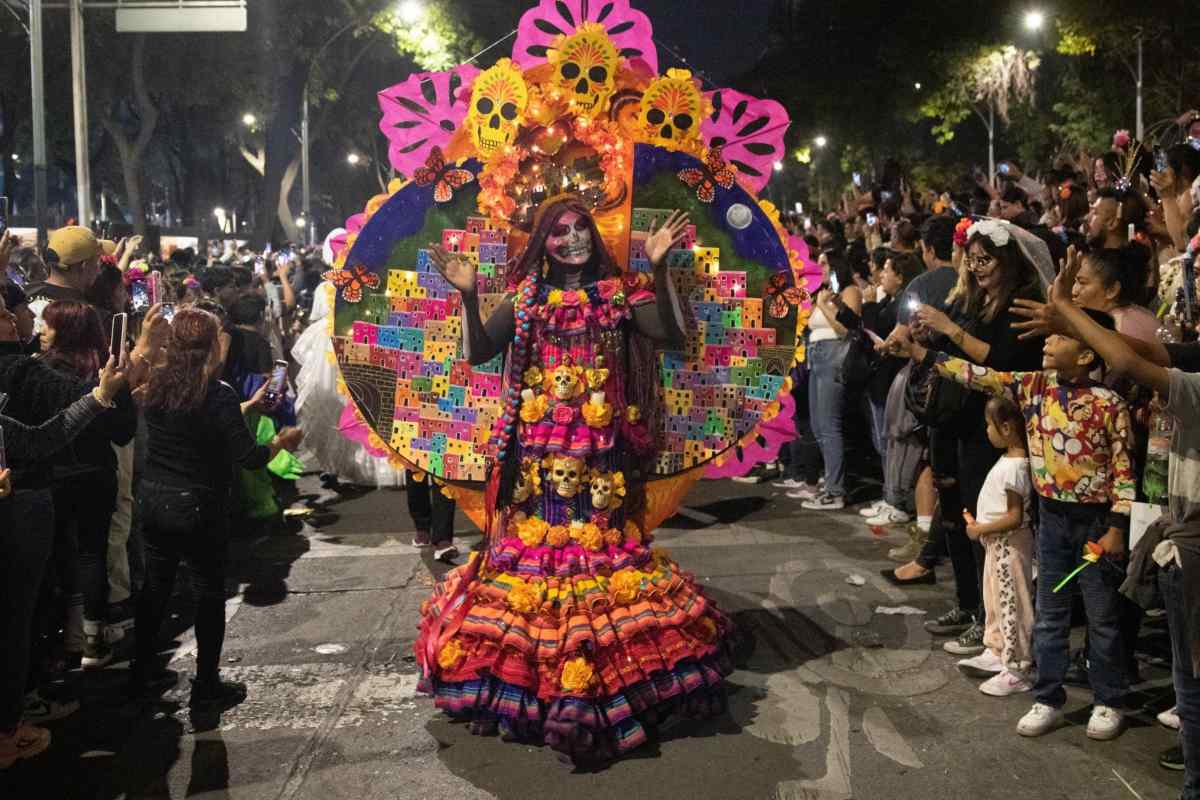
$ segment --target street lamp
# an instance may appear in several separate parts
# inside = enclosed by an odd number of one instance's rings
[[[1043,27],[1046,21],[1045,14],[1039,10],[1034,9],[1027,12],[1024,16],[1024,25],[1026,29],[1032,32],[1040,31]]]
[[[356,153],[352,152],[347,155],[347,162],[352,166],[357,166],[361,161],[361,157]]]
[[[922,89],[922,85],[919,81],[914,83],[914,88],[916,91],[920,91]]]
[[[214,217],[220,218],[224,217],[226,212],[222,207],[216,207],[213,211]]]
[[[251,113],[245,113],[242,118],[243,124],[248,127],[252,127],[257,124],[257,119],[255,115]]]
[[[823,135],[818,135],[814,140],[814,144],[819,148],[824,148],[828,143],[827,138]]]
[[[398,9],[398,14],[401,21],[406,24],[413,25],[421,21],[425,15],[425,9],[423,4],[417,0],[405,0],[400,5]]]
[[[775,172],[782,172],[784,168],[783,162],[778,160],[773,163],[773,168]]]

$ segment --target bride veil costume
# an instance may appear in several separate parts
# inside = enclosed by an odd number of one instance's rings
[[[392,165],[404,176],[349,222],[328,279],[338,287],[332,339],[346,394],[377,445],[407,468],[431,473],[485,534],[484,546],[438,585],[424,606],[416,650],[425,688],[445,712],[471,722],[476,731],[544,743],[577,759],[614,758],[646,741],[648,730],[672,712],[701,716],[723,711],[731,623],[678,564],[652,544],[652,530],[673,513],[696,480],[744,473],[794,435],[789,377],[807,318],[806,278],[817,273],[801,240],[789,237],[771,203],[756,199],[783,153],[787,116],[781,105],[727,89],[706,91],[690,71],[659,68],[649,20],[625,1],[545,0],[522,16],[512,54],[484,71],[472,65],[415,75],[379,94]],[[433,266],[427,243],[435,241],[476,268],[480,311],[490,330],[511,334],[499,356],[472,368],[464,355],[462,299]],[[692,223],[659,265],[682,314],[683,346],[674,351],[646,336],[636,319],[656,303],[655,276],[644,244],[674,208],[687,211]],[[592,248],[579,287],[563,288],[548,254],[565,234]]]

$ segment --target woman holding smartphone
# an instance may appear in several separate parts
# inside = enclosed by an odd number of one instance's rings
[[[162,672],[156,661],[160,629],[171,597],[179,561],[187,561],[198,596],[196,605],[197,673],[192,686],[191,707],[197,711],[219,711],[240,703],[245,697],[245,686],[220,680],[219,665],[225,630],[225,581],[229,499],[234,467],[261,469],[281,450],[293,450],[303,439],[299,428],[283,428],[268,446],[258,445],[242,414],[261,401],[264,391],[242,404],[233,388],[217,379],[221,361],[220,324],[214,314],[195,308],[180,308],[169,326],[156,306],[146,319],[152,346],[148,361],[153,365],[141,399],[149,433],[147,461],[137,500],[143,522],[148,570],[136,617],[137,654],[132,673],[133,689],[140,693],[159,681]]]

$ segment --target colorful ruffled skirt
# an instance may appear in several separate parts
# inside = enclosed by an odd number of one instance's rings
[[[449,574],[422,608],[422,625],[415,652],[426,673],[421,689],[434,695],[436,706],[455,718],[471,722],[473,731],[530,743],[544,743],[576,760],[613,760],[647,741],[656,726],[672,713],[700,719],[725,712],[724,678],[733,670],[729,644],[732,625],[699,588],[693,576],[685,572],[663,552],[627,536],[621,544],[571,541],[563,546],[530,546],[509,535]]]

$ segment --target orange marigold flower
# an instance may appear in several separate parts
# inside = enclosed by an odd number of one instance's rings
[[[604,533],[604,539],[607,544],[614,547],[619,547],[623,540],[623,533],[619,530],[615,528],[609,528]]]
[[[599,551],[605,546],[605,541],[603,533],[599,527],[592,523],[586,523],[579,535],[579,541],[580,545],[589,550],[595,552]]]
[[[450,639],[442,648],[438,656],[438,663],[441,668],[447,670],[451,668],[464,657],[465,652],[461,645],[457,639]]]
[[[584,657],[578,657],[565,663],[560,681],[563,690],[572,693],[585,693],[589,691],[595,680],[594,669]]]
[[[642,580],[640,573],[631,569],[624,569],[613,574],[609,583],[610,592],[615,602],[622,604],[628,604],[635,600],[641,588]]]
[[[538,582],[529,583],[521,580],[512,586],[506,596],[507,605],[513,610],[519,613],[531,613],[539,608],[544,597],[544,586]]]
[[[539,395],[532,400],[523,402],[520,409],[520,415],[522,420],[527,423],[535,423],[541,421],[545,415],[548,407],[548,399],[543,395]]]
[[[564,526],[552,526],[547,533],[546,538],[546,543],[551,547],[560,548],[568,544],[571,538],[568,529]]]
[[[635,522],[631,521],[626,521],[624,533],[626,538],[635,543],[641,543],[643,539],[643,535],[641,530]]]
[[[538,518],[531,518],[525,520],[518,524],[517,531],[517,535],[527,547],[535,547],[541,545],[549,529],[549,525],[544,521]]]
[[[595,403],[589,401],[581,407],[581,413],[587,425],[594,428],[600,428],[610,425],[612,418],[612,406],[609,402]]]

